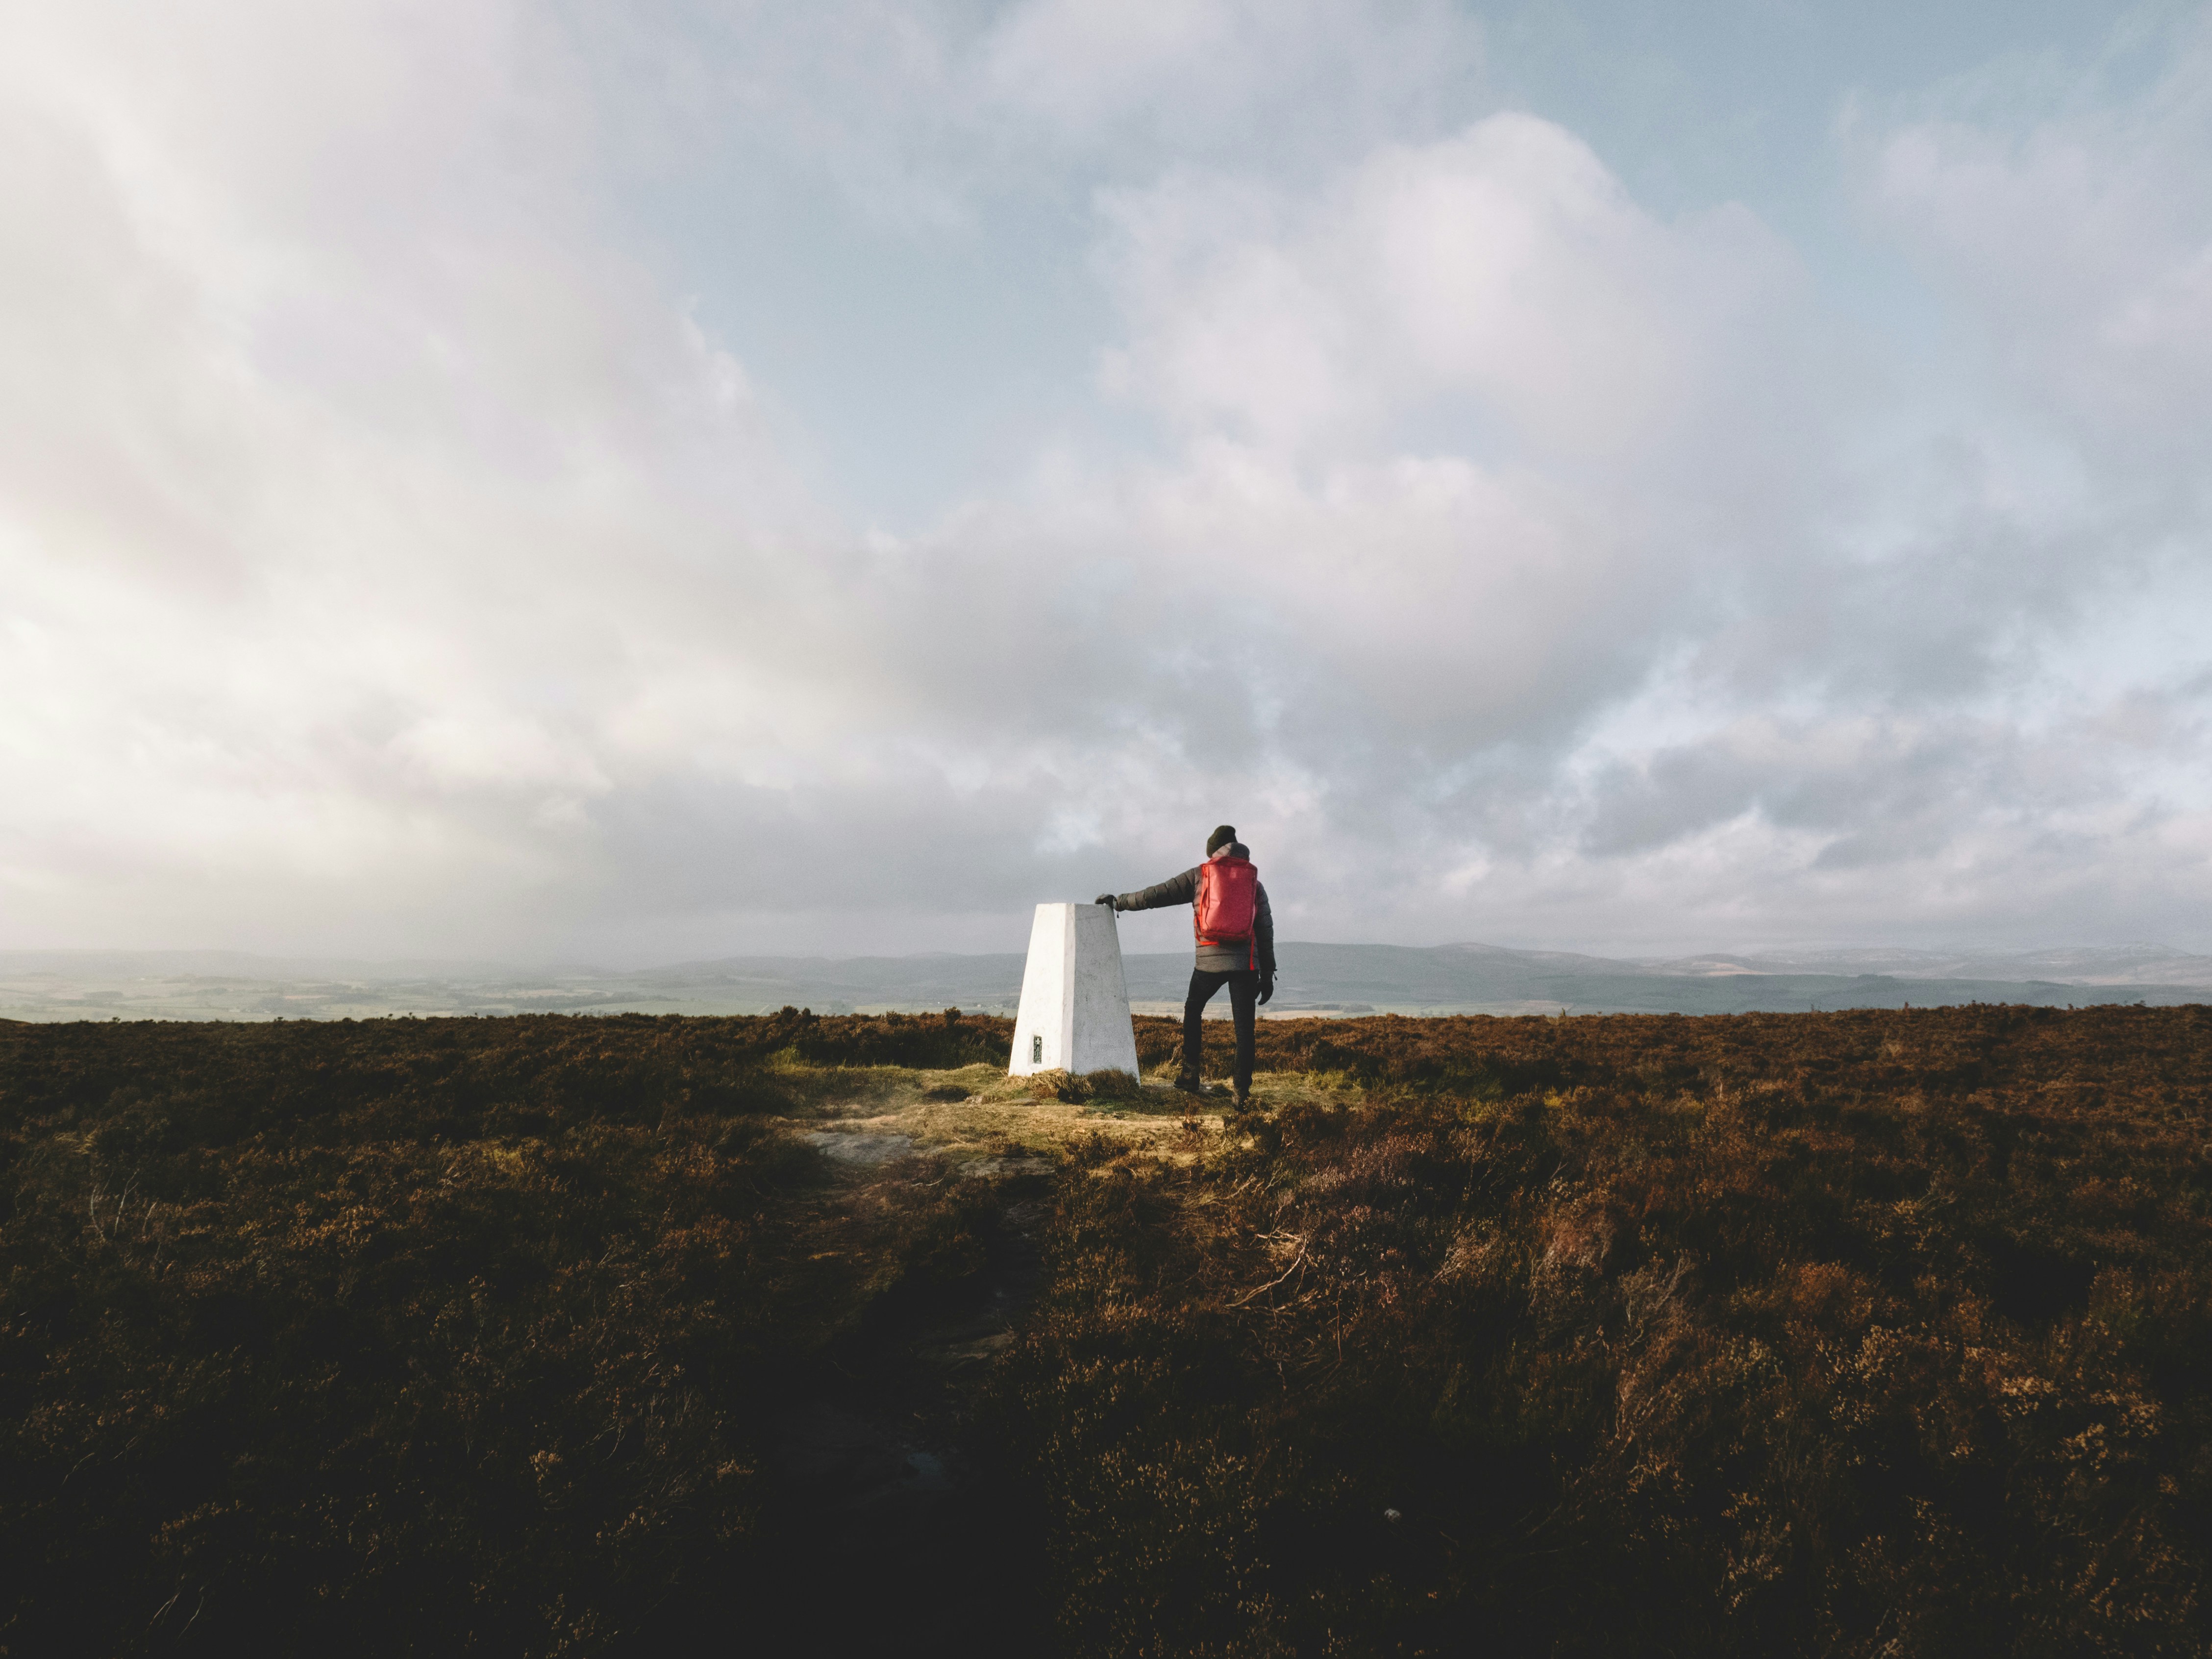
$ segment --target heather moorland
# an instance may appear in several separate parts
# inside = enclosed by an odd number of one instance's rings
[[[216,1651],[246,1645],[340,1653],[822,1650],[874,1617],[912,1652],[961,1650],[985,1605],[1010,1641],[1096,1655],[2203,1652],[2212,1474],[2212,1009],[1974,1007],[1822,1014],[1266,1022],[1255,1114],[1185,1115],[1156,1084],[1118,1077],[1004,1079],[1007,1022],[972,1017],[558,1018],[217,1024],[0,1025],[0,1649],[10,1653]],[[915,1467],[836,1490],[794,1453],[828,1401],[851,1423],[900,1421]],[[1176,1059],[1177,1028],[1138,1028],[1147,1077]]]

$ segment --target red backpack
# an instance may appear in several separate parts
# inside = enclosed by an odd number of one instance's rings
[[[1252,965],[1256,968],[1256,943],[1254,929],[1257,902],[1258,878],[1255,866],[1248,860],[1232,854],[1209,860],[1200,866],[1198,890],[1194,903],[1194,924],[1197,941],[1200,945],[1244,943],[1251,947]]]

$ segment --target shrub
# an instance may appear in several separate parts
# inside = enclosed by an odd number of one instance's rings
[[[1353,1073],[1377,1085],[1360,1108],[1287,1107],[1264,1133],[1184,1170],[1097,1152],[1060,1177],[1043,1301],[994,1384],[991,1423],[1048,1516],[1069,1644],[1101,1654],[2204,1652],[2203,1589],[2212,1533],[2212,1019],[2204,1010],[1968,1011],[1806,1017],[1388,1022],[1266,1027],[1262,1064]]]
[[[761,1121],[785,1103],[786,1079],[761,1062],[793,1044],[867,1058],[888,1048],[944,1055],[989,1046],[993,1028],[952,1022],[811,1022],[799,1016],[763,1021],[539,1018],[264,1025],[0,1026],[0,1549],[10,1565],[0,1651],[130,1653],[188,1646],[332,1653],[598,1651],[632,1630],[673,1587],[746,1571],[758,1522],[757,1420],[830,1328],[908,1275],[957,1275],[975,1253],[963,1221],[932,1194],[876,1194],[834,1262],[811,1261],[789,1212],[817,1180],[818,1161]]]

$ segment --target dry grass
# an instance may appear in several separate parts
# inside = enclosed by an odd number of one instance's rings
[[[255,1026],[0,1026],[0,1552],[10,1564],[0,1609],[0,1653],[229,1651],[589,1653],[618,1644],[674,1589],[745,1572],[763,1502],[758,1425],[885,1296],[974,1272],[986,1182],[947,1182],[909,1164],[858,1173],[828,1164],[784,1128],[906,1109],[943,1073],[807,1060],[905,1052],[941,1062],[1003,1038],[995,1027],[951,1021],[822,1023],[787,1020],[515,1019]]]
[[[525,1019],[275,1026],[0,1026],[0,1549],[11,1565],[0,1651],[605,1652],[687,1582],[744,1585],[762,1555],[759,1425],[888,1298],[977,1273],[1000,1174],[1058,1167],[1042,1301],[994,1373],[976,1448],[1035,1503],[1069,1651],[1123,1656],[1459,1653],[2202,1654],[2212,1501],[2212,1012],[1996,1009],[1809,1016],[1272,1022],[1260,1031],[1259,1115],[1231,1122],[1164,1087],[1180,1028],[1139,1021],[1145,1078],[1004,1077],[1006,1022],[966,1018]],[[908,1138],[921,1157],[839,1164],[806,1149],[814,1135]],[[1229,1032],[1208,1027],[1207,1069],[1221,1074]]]
[[[2212,1012],[1964,1009],[1936,1012],[1720,1019],[1437,1020],[1287,1030],[1263,1049],[1365,1079],[1279,1104],[1256,1132],[1174,1169],[1103,1139],[1083,1146],[1060,1189],[1046,1297],[994,1383],[1009,1468],[1036,1485],[1070,1649],[1104,1655],[1462,1654],[2203,1654],[2212,1517]]]
[[[1059,1071],[1013,1079],[997,1066],[978,1065],[945,1071],[854,1067],[808,1068],[799,1084],[802,1107],[774,1121],[793,1128],[912,1137],[917,1150],[963,1162],[1030,1155],[1059,1158],[1072,1143],[1101,1136],[1127,1150],[1186,1163],[1194,1154],[1193,1132],[1218,1139],[1227,1132],[1224,1098],[1218,1091],[1196,1103],[1158,1077],[1135,1079],[1124,1073],[1100,1073],[1079,1079]],[[1349,1086],[1340,1079],[1288,1073],[1255,1076],[1253,1095],[1260,1109],[1340,1098]]]

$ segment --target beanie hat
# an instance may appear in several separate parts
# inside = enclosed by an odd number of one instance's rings
[[[1215,829],[1206,843],[1206,853],[1210,856],[1221,848],[1237,841],[1237,832],[1233,825],[1223,824]]]

